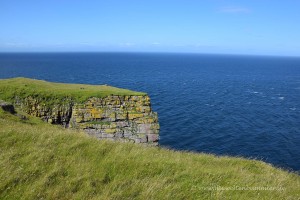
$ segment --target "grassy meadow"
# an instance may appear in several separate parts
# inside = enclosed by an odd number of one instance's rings
[[[4,79],[0,79],[0,99],[7,101],[13,102],[16,95],[21,99],[30,96],[40,99],[44,100],[45,103],[49,103],[55,99],[55,101],[63,101],[67,98],[73,99],[76,102],[85,102],[88,98],[93,97],[104,97],[110,95],[118,95],[122,96],[131,95],[146,95],[146,93],[131,91],[132,90],[122,89],[105,85],[98,85],[76,84],[56,83],[26,78],[18,77],[19,78]]]
[[[30,117],[23,119],[19,117],[0,110],[0,199],[300,199],[300,176],[296,174],[273,167],[269,164],[259,161],[224,156],[220,157],[212,155],[187,152],[182,152],[153,147],[148,147],[134,144],[105,141],[101,141],[74,130],[63,128],[45,123],[38,118]]]

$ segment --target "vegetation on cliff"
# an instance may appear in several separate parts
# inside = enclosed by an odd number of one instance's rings
[[[96,85],[76,84],[54,83],[45,81],[19,77],[19,78],[4,79],[0,80],[0,99],[8,101],[15,101],[15,97],[17,96],[21,99],[31,96],[44,101],[42,102],[48,104],[64,101],[67,99],[69,99],[77,103],[85,102],[88,98],[95,97],[105,97],[109,95],[117,95],[121,96],[146,95],[146,93],[131,91],[132,90],[122,89],[105,85]]]
[[[80,129],[84,129],[87,133],[100,139],[121,140],[137,143],[148,143],[153,145],[157,145],[159,129],[159,126],[157,113],[152,111],[150,100],[146,93],[136,92],[128,90],[105,86],[54,83],[38,80],[23,78],[8,79],[0,80],[0,98],[13,104],[29,115],[39,117],[51,124],[60,124],[66,127],[70,127]]]
[[[65,129],[42,122],[39,118],[27,116],[27,119],[4,111],[0,109],[0,199],[144,199],[273,199],[299,199],[300,179],[299,175],[281,170],[263,162],[223,156],[219,157],[211,155],[185,152],[178,152],[161,148],[147,147],[132,144],[97,140],[75,130]]]

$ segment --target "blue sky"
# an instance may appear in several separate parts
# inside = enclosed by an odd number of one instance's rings
[[[280,55],[300,56],[300,0],[249,0],[245,1],[217,0],[53,0],[49,1],[37,0],[0,0],[0,52],[10,52],[75,51],[111,51],[174,52],[216,53],[235,54]]]

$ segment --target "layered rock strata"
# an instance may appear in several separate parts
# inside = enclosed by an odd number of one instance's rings
[[[34,97],[30,96],[22,99],[15,97],[15,104],[19,106],[25,112],[33,116],[39,117],[51,124],[61,124],[67,127],[82,129],[88,134],[101,139],[105,139],[134,142],[135,143],[150,143],[154,145],[158,145],[159,133],[159,126],[157,113],[153,112],[151,108],[150,99],[147,95],[134,96],[110,95],[109,96],[101,98],[92,97],[82,103],[77,103],[72,100],[72,98],[68,98],[55,102],[55,98],[51,100],[51,105],[47,104],[46,100],[39,97]]]

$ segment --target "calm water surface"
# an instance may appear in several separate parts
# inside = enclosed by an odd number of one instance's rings
[[[146,92],[150,95],[153,109],[158,112],[161,127],[160,138],[160,146],[182,150],[212,153],[219,155],[233,155],[259,159],[287,169],[300,170],[300,58],[237,56],[185,54],[153,54],[131,53],[76,53],[6,54],[2,53],[0,57],[0,78],[7,78],[19,76],[61,82],[96,84],[104,84]]]

